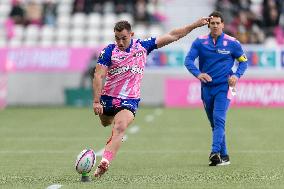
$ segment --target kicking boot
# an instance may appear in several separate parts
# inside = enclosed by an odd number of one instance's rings
[[[109,165],[109,162],[104,160],[103,162],[102,160],[95,171],[94,176],[98,178],[102,176],[108,169]]]
[[[209,166],[215,166],[221,163],[222,161],[220,155],[220,153],[211,153],[209,157]]]

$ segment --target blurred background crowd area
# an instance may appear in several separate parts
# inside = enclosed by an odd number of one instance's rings
[[[160,35],[164,32],[164,23],[168,20],[165,8],[165,4],[174,0],[0,0],[0,24],[2,25],[0,31],[0,47],[35,46],[95,46],[113,42],[113,25],[116,21],[124,19],[130,21],[133,25],[133,29],[137,37],[143,38]],[[224,14],[225,20],[225,32],[237,38],[241,43],[248,44],[261,44],[267,41],[272,41],[276,44],[284,44],[284,5],[283,0],[212,0],[212,10],[219,10]]]
[[[0,0],[0,23],[3,27],[0,30],[0,47],[7,46],[13,47],[22,46],[94,46],[113,42],[113,27],[115,22],[119,20],[127,20],[133,25],[136,32],[136,36],[143,38],[154,35],[158,35],[162,33],[163,27],[162,23],[165,19],[165,17],[160,9],[162,7],[159,0]]]
[[[237,38],[241,43],[248,44],[260,44],[265,42],[265,40],[275,40],[279,44],[284,44],[284,35],[283,31],[284,27],[284,0],[217,0],[215,6],[217,10],[222,12],[225,18],[226,25],[225,28],[225,32]]]

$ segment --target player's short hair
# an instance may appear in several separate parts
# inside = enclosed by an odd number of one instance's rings
[[[213,11],[209,16],[209,17],[214,16],[212,17],[217,17],[221,18],[221,22],[224,22],[224,18],[221,12],[217,11]]]
[[[127,21],[123,20],[118,22],[117,22],[114,27],[114,31],[116,31],[120,32],[125,29],[130,32],[131,30],[131,24]]]

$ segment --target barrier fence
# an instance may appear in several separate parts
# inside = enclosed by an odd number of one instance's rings
[[[284,107],[284,80],[274,79],[265,79],[267,80],[259,79],[241,79],[238,83],[236,88],[237,94],[232,98],[231,103],[232,106],[245,107]],[[193,107],[202,106],[201,96],[200,83],[197,79],[182,79],[170,78],[166,80],[165,89],[165,98],[164,104],[168,107]]]
[[[53,101],[56,103],[67,103],[72,104],[70,100],[72,96],[79,98],[91,98],[91,94],[90,89],[83,88],[82,94],[82,86],[78,86],[77,82],[78,78],[95,65],[102,47],[97,47],[93,48],[0,48],[0,107],[4,107],[8,104],[14,104],[21,103],[13,90],[20,90],[25,95],[29,96],[35,90],[41,98],[32,102],[41,104],[41,99],[51,99],[48,103],[53,99],[60,99],[65,98],[65,100]],[[238,94],[232,102],[232,106],[247,106],[260,107],[264,106],[277,107],[284,107],[284,52],[284,48],[267,49],[260,46],[245,46],[245,51],[249,61],[249,66],[248,71],[253,70],[261,76],[261,80],[254,78],[248,78],[240,80],[238,87]],[[163,86],[164,93],[160,95],[156,104],[160,104],[160,102],[167,106],[172,107],[201,106],[199,83],[197,80],[183,79],[175,79],[183,73],[185,69],[183,64],[187,51],[183,49],[164,49],[153,51],[148,57],[146,70],[157,70],[161,71],[150,78],[159,77],[166,67],[167,73],[161,80],[155,79],[145,85],[151,86],[146,89],[153,89],[157,86]],[[34,82],[39,82],[46,81],[46,74],[59,74],[63,76],[70,73],[78,75],[71,78],[75,81],[62,83],[64,82],[57,76],[52,83],[57,83],[56,89],[62,90],[62,97],[54,93],[40,93],[45,90],[29,88],[30,86],[22,86],[18,80],[24,81],[27,75],[16,75],[21,73],[27,73],[36,77]],[[74,104],[87,105],[91,99],[75,99]],[[152,90],[143,93],[146,97],[142,97],[147,105],[147,94],[152,94]],[[9,80],[11,74],[15,76],[13,81]],[[22,101],[22,105],[29,104],[29,102]],[[152,97],[149,102],[155,104]],[[173,68],[176,72],[168,72]],[[278,73],[274,78],[274,71]],[[283,72],[283,77],[279,77]],[[33,86],[42,86],[35,84]],[[147,72],[144,76],[147,77]],[[169,90],[171,88],[176,90]]]

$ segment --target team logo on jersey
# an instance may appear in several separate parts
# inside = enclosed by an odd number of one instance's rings
[[[228,45],[228,41],[223,41],[223,46],[227,46]]]
[[[139,57],[143,56],[143,51],[139,51],[135,53],[134,52],[133,57]]]
[[[110,60],[115,61],[122,61],[126,59],[126,56],[114,56],[110,58],[112,59]]]
[[[116,75],[121,74],[127,72],[130,68],[130,66],[124,66],[120,67],[116,67],[109,70],[109,73],[112,75]]]
[[[99,56],[99,59],[103,59],[104,53],[105,55],[105,50],[102,50]]]
[[[217,53],[227,55],[225,54],[230,54],[232,52],[224,49],[217,49]]]
[[[138,67],[140,66],[135,65],[133,66],[132,66],[130,71],[134,74],[143,74],[143,68]]]
[[[135,50],[138,50],[139,48],[138,44],[135,45]]]
[[[138,67],[140,66],[135,65],[133,66],[128,66],[116,67],[109,70],[109,72],[111,75],[115,75],[122,74],[128,71],[129,71],[134,74],[143,74],[143,68]]]

